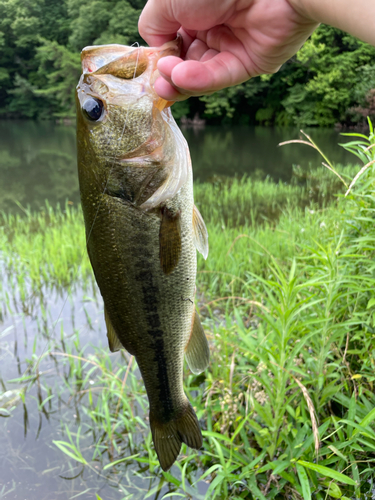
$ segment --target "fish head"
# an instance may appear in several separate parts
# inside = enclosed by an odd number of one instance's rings
[[[168,106],[169,102],[159,98],[154,89],[154,83],[159,74],[157,70],[157,63],[160,58],[169,55],[180,55],[182,40],[179,35],[176,40],[169,42],[158,48],[146,47],[133,47],[118,45],[93,46],[84,48],[81,55],[82,65],[82,74],[76,90],[78,159],[79,167],[91,170],[99,180],[105,178],[107,171],[120,162],[139,161],[143,158],[149,159],[151,154],[154,161],[161,161],[167,141],[168,130],[167,124],[173,120]]]

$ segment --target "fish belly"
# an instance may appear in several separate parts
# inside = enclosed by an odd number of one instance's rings
[[[164,273],[160,265],[159,246],[160,215],[154,212],[146,212],[123,200],[104,195],[88,244],[90,257],[97,281],[103,297],[107,313],[121,343],[132,354],[136,357],[146,388],[150,403],[150,410],[162,421],[168,421],[180,413],[186,404],[182,383],[184,353],[191,331],[194,309],[196,265],[196,253],[191,234],[191,211],[181,210],[181,256],[175,269],[168,275]]]

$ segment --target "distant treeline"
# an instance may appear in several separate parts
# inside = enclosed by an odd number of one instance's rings
[[[80,74],[80,50],[86,45],[111,43],[132,44],[136,42],[143,43],[137,31],[137,20],[146,0],[0,0],[0,117],[43,119],[73,117],[75,113],[74,106],[74,90]],[[336,29],[322,25],[311,37],[297,55],[287,62],[276,75],[265,75],[207,97],[186,101],[173,106],[176,118],[184,116],[193,117],[197,113],[211,123],[261,124],[267,125],[332,126],[336,124],[353,125],[364,123],[366,115],[375,118],[375,48],[356,39]]]

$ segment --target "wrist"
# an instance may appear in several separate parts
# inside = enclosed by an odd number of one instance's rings
[[[356,0],[354,3],[353,0],[287,0],[292,8],[303,18],[311,22],[322,23],[338,28],[370,44],[375,45],[375,34],[373,20],[375,17],[375,4],[374,0]]]

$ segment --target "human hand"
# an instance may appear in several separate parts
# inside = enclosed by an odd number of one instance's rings
[[[139,32],[150,46],[158,46],[175,38],[178,31],[183,37],[182,57],[167,56],[159,60],[158,67],[161,76],[155,82],[155,90],[163,98],[170,101],[180,101],[196,95],[208,95],[218,90],[241,83],[255,76],[277,72],[281,65],[297,52],[318,24],[314,21],[298,13],[287,0],[149,0],[142,13],[139,22]]]

